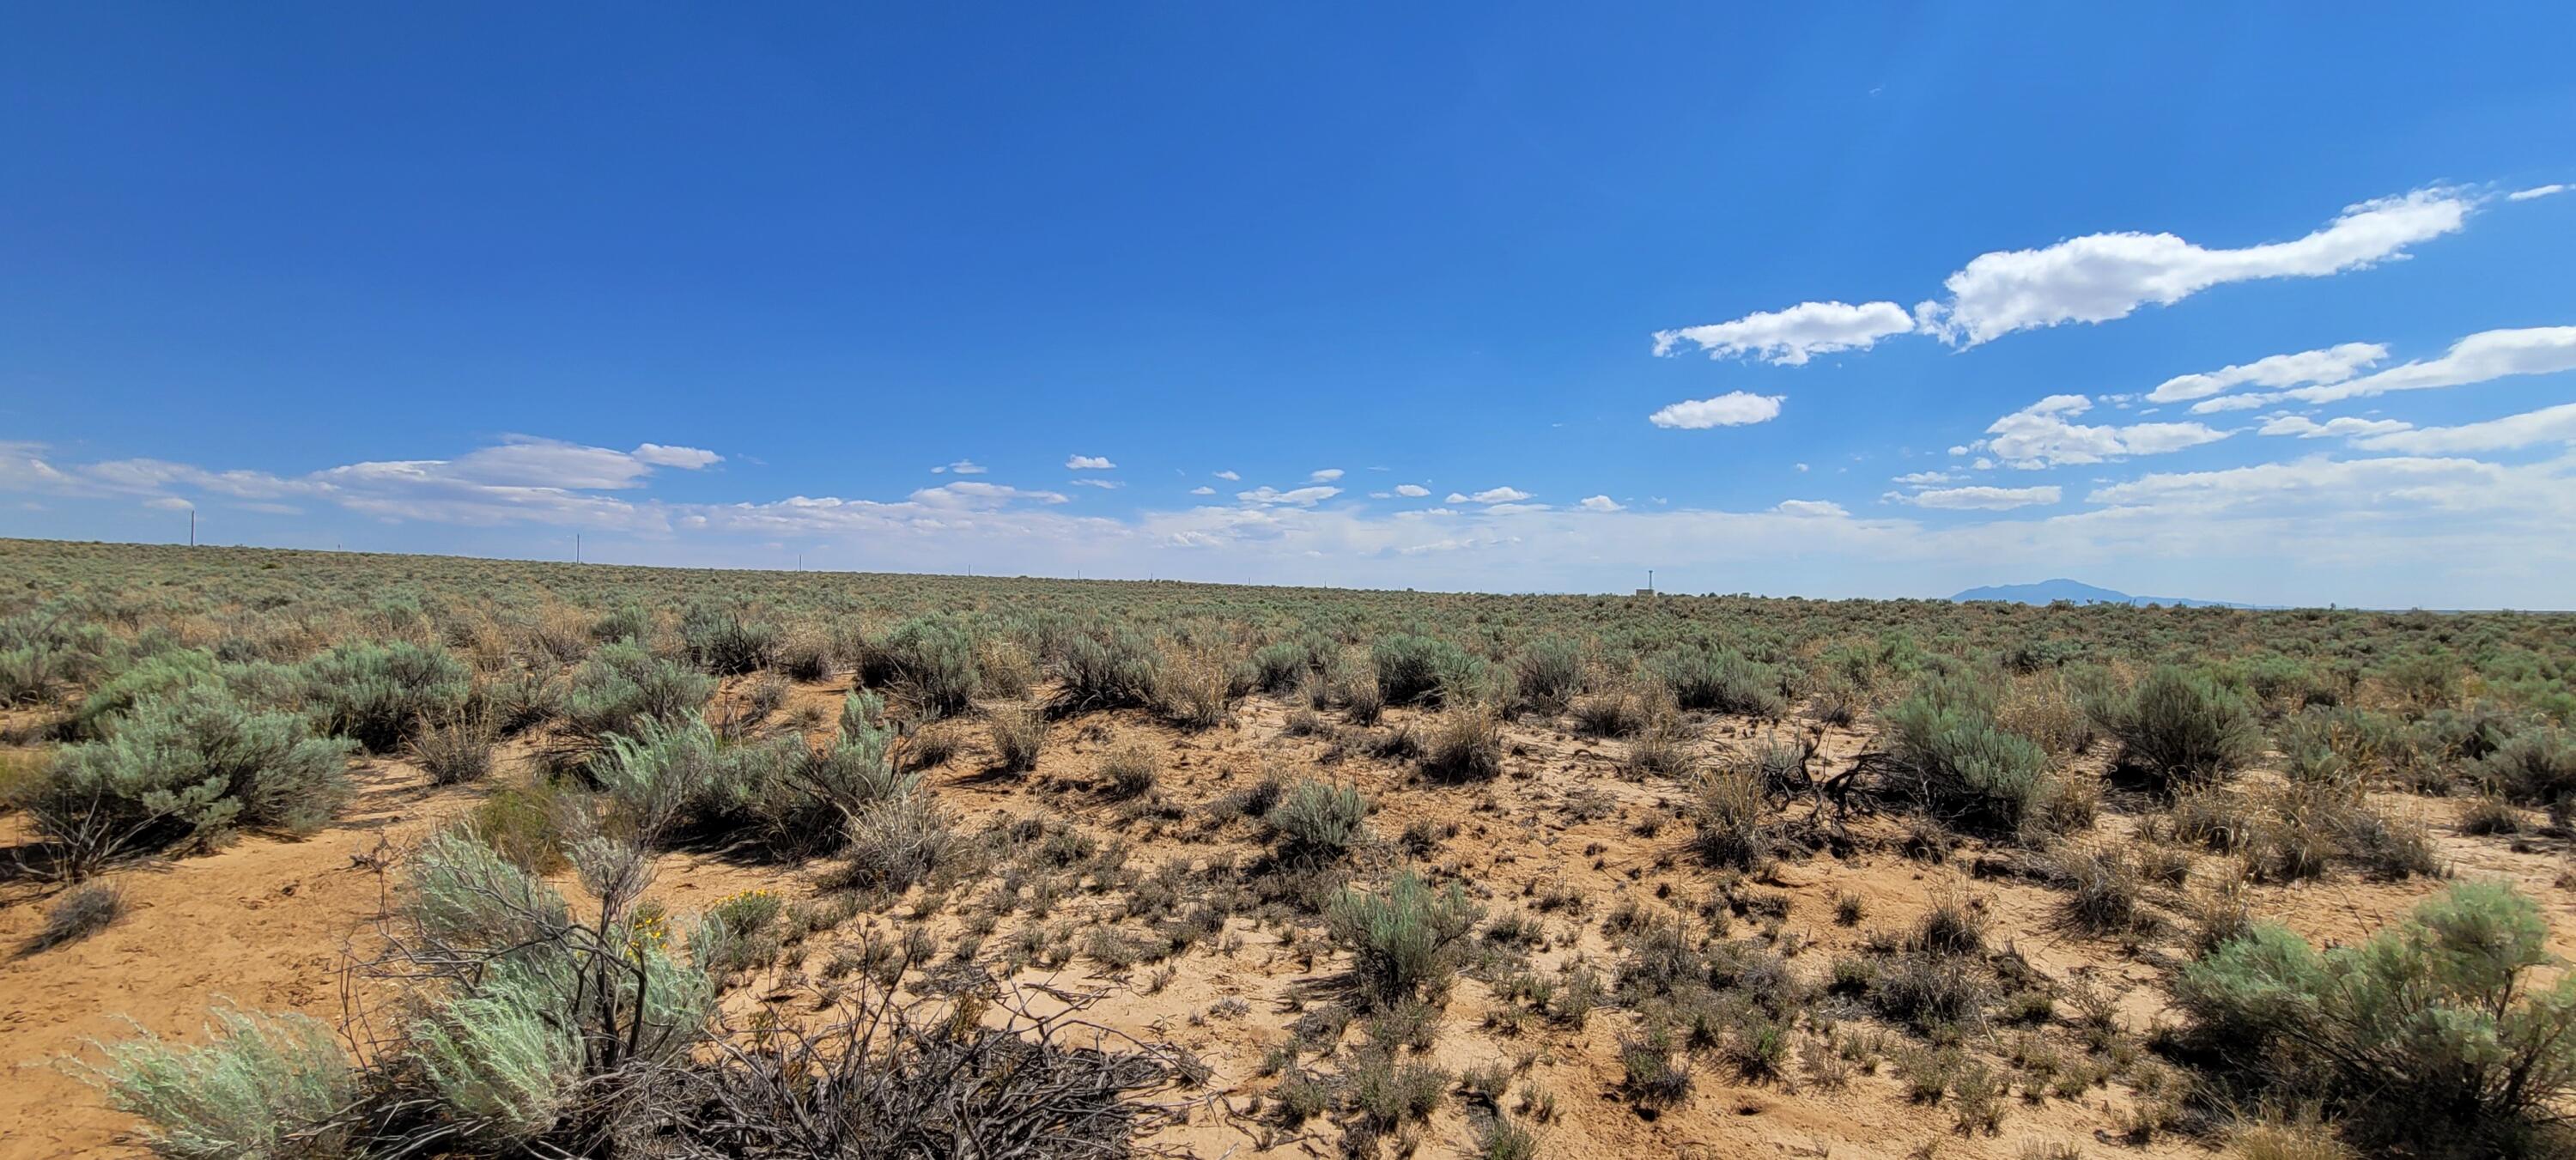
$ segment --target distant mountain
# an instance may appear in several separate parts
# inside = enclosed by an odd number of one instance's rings
[[[2063,600],[2079,604],[2103,603],[2142,606],[2251,608],[2255,606],[2227,602],[2175,597],[2137,596],[2068,579],[2060,578],[2033,583],[1971,588],[1950,598],[1953,602],[1993,601],[2043,605]]]

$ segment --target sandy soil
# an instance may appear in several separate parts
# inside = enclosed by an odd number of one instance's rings
[[[1444,837],[1420,863],[1466,886],[1491,915],[1516,908],[1538,914],[1549,936],[1538,965],[1616,961],[1603,920],[1623,907],[1683,911],[1711,893],[1714,875],[1687,854],[1682,789],[1620,776],[1626,745],[1527,722],[1509,727],[1505,776],[1485,786],[1429,786],[1407,765],[1347,754],[1327,765],[1328,740],[1286,734],[1287,707],[1254,697],[1218,730],[1185,735],[1139,715],[1103,714],[1056,724],[1033,774],[987,774],[981,727],[966,727],[967,750],[935,772],[931,782],[967,831],[1041,812],[1130,847],[1131,867],[1254,853],[1258,837],[1244,824],[1209,830],[1207,805],[1273,771],[1352,780],[1376,803],[1374,866],[1395,866],[1394,839],[1415,822]],[[435,789],[401,761],[360,764],[360,793],[337,825],[301,842],[250,836],[214,853],[116,873],[130,912],[107,931],[65,947],[0,960],[0,1020],[10,1072],[0,1086],[0,1158],[128,1155],[123,1120],[58,1064],[90,1038],[122,1034],[126,1019],[164,1034],[196,1037],[207,1005],[219,1000],[334,1019],[343,1011],[342,967],[366,942],[385,880],[371,864],[472,805],[480,788]],[[1540,1127],[1540,1155],[1555,1158],[1909,1156],[2019,1157],[2036,1142],[2069,1142],[2088,1156],[2206,1155],[2209,1143],[2168,1134],[2136,1147],[2106,1135],[2132,1094],[2115,1082],[2074,1100],[2012,1101],[1999,1135],[1959,1136],[1946,1110],[1908,1103],[1888,1066],[1834,1091],[1796,1080],[1746,1086],[1703,1066],[1690,1102],[1649,1119],[1619,1095],[1619,1036],[1631,1019],[1607,1009],[1581,1029],[1487,1023],[1503,1000],[1472,978],[1457,985],[1426,1061],[1451,1070],[1501,1063],[1556,1098],[1557,1116]],[[1316,944],[1237,916],[1225,932],[1168,963],[1109,973],[1087,958],[1024,976],[1114,992],[1092,1014],[1113,1028],[1186,1046],[1213,1068],[1211,1105],[1153,1140],[1204,1156],[1337,1155],[1339,1131],[1321,1121],[1290,1131],[1254,1111],[1270,1086],[1257,1064],[1344,965]],[[2168,1019],[2162,981],[2185,953],[2174,934],[2125,946],[2066,933],[2055,919],[2062,895],[2031,879],[1973,871],[2006,868],[2012,856],[1964,847],[1943,867],[1911,860],[1892,848],[1893,821],[1862,821],[1855,853],[1783,862],[1753,889],[1786,895],[1793,967],[1812,979],[1873,929],[1903,927],[1926,909],[1935,887],[1958,884],[1984,904],[1993,934],[2054,980],[2110,993],[2131,1031]],[[2562,953],[2576,953],[2576,899],[2558,885],[2565,854],[2554,846],[2458,835],[2447,802],[2388,798],[2432,822],[2456,874],[2510,878],[2545,901]],[[2439,885],[2432,882],[2370,883],[2346,873],[2323,883],[2253,888],[2253,907],[2322,940],[2357,939]],[[655,892],[680,911],[754,884],[812,897],[814,874],[678,853],[663,858]],[[861,931],[926,920],[948,942],[963,923],[955,905],[923,920],[917,898],[806,942],[799,966],[728,997],[736,1007],[795,984]],[[1094,786],[1101,753],[1141,737],[1163,752],[1162,812],[1111,801]],[[44,891],[21,881],[0,894],[0,945],[13,950],[41,923]],[[1451,1154],[1472,1139],[1463,1103],[1453,1095],[1419,1132],[1427,1155]],[[1078,892],[1039,918],[1077,924],[1119,914],[1116,896]],[[1861,731],[1818,730],[1822,764],[1837,769],[1867,745]],[[1696,744],[1707,754],[1753,741],[1759,726],[1716,719]],[[836,707],[843,684],[798,687],[787,708]],[[1867,918],[1851,928],[1833,922],[1833,898],[1858,895]],[[2130,841],[2135,820],[2109,812],[2098,840]],[[991,883],[964,882],[944,902],[971,900]],[[1032,916],[1005,917],[989,949]],[[522,776],[514,749],[500,777]],[[2212,857],[2195,874],[2225,872]]]

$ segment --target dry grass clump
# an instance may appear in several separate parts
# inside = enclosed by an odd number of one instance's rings
[[[1042,707],[1032,705],[1000,706],[990,711],[988,729],[995,756],[996,768],[1006,772],[1025,772],[1033,769],[1049,728],[1048,716]]]
[[[1156,787],[1160,774],[1160,758],[1157,750],[1144,742],[1131,742],[1112,750],[1102,758],[1100,765],[1106,791],[1115,798],[1135,798],[1152,792]]]
[[[1487,704],[1470,704],[1448,709],[1433,720],[1420,766],[1425,775],[1437,782],[1452,783],[1492,780],[1502,772],[1503,741],[1500,714]]]
[[[44,923],[23,942],[18,951],[21,957],[88,938],[112,925],[126,911],[123,888],[108,883],[90,882],[72,888],[47,907]]]
[[[424,723],[411,738],[408,748],[411,759],[428,774],[434,784],[451,785],[482,781],[492,771],[494,760],[494,741],[491,729],[479,715],[460,713],[442,722]]]
[[[1702,777],[1694,794],[1695,845],[1704,859],[1714,866],[1757,869],[1770,857],[1770,841],[1765,824],[1768,809],[1758,768],[1737,764]]]

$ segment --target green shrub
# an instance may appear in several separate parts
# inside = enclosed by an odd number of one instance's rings
[[[352,738],[371,753],[391,753],[401,748],[425,720],[452,718],[461,712],[471,691],[471,673],[464,664],[443,651],[403,642],[360,642],[344,643],[305,663],[301,671],[305,709],[322,733]]]
[[[2243,1070],[2243,1080],[2296,1098],[2323,1097],[2386,1138],[2424,1140],[2462,1137],[2504,1152],[2527,1147],[2539,1125],[2556,1119],[2576,1091],[2576,976],[2538,977],[2553,965],[2546,922],[2534,901],[2502,883],[2462,883],[2424,902],[2411,915],[2357,946],[2317,950],[2286,928],[2263,922],[2185,969],[2174,994],[2199,1044]]]
[[[2477,769],[2482,780],[2515,801],[2552,807],[2576,794],[2576,743],[2566,730],[2554,728],[2530,728],[2510,738],[2483,759]]]
[[[2034,819],[2049,790],[2049,763],[2045,750],[2033,741],[2003,729],[1995,720],[1996,696],[1991,689],[1964,677],[1934,676],[1886,714],[1891,754],[1911,772],[1915,796],[1953,825],[1991,833],[2016,833]]]
[[[144,1120],[143,1141],[155,1154],[187,1160],[327,1160],[345,1155],[350,1136],[346,1126],[331,1126],[357,1096],[358,1084],[332,1030],[317,1021],[295,1014],[271,1015],[221,1008],[214,1010],[207,1043],[199,1048],[173,1044],[148,1032],[122,1042],[96,1045],[105,1062],[80,1070],[81,1077],[104,1091],[111,1106]]]
[[[2204,672],[2163,665],[2123,695],[2106,698],[2096,712],[2106,731],[2121,743],[2121,765],[2147,776],[2160,788],[2216,779],[2252,761],[2262,750],[2262,738],[2253,709],[2242,696]]]
[[[1538,712],[1551,715],[1564,711],[1583,683],[1583,652],[1575,642],[1561,636],[1543,636],[1530,641],[1513,659],[1513,670],[1518,693],[1524,704]]]
[[[1398,874],[1384,894],[1347,890],[1328,909],[1327,918],[1332,935],[1352,953],[1354,978],[1373,1001],[1385,1008],[1410,1000],[1439,1001],[1458,968],[1459,951],[1480,913],[1456,885],[1437,893],[1409,869]]]
[[[107,739],[62,748],[41,779],[23,788],[20,802],[45,836],[62,845],[74,860],[90,867],[121,852],[140,852],[183,843],[206,844],[237,828],[308,834],[328,820],[352,792],[344,769],[350,746],[344,739],[311,737],[297,715],[248,711],[218,689],[198,688],[176,697],[139,703]]]
[[[1281,857],[1289,861],[1322,861],[1341,857],[1366,837],[1367,801],[1354,786],[1306,780],[1284,794],[1268,812],[1265,821],[1276,836]]]
[[[757,618],[745,607],[698,600],[686,608],[679,625],[681,641],[692,665],[716,675],[739,675],[770,667],[778,661],[784,632],[776,623]]]
[[[445,721],[428,723],[414,734],[409,743],[410,756],[430,777],[433,784],[450,785],[477,782],[489,775],[493,766],[494,742],[489,728],[478,718],[462,715]]]
[[[1263,646],[1255,651],[1252,657],[1256,687],[1264,692],[1278,694],[1291,690],[1322,668],[1322,654],[1313,642],[1305,641],[1278,641]]]
[[[975,636],[964,625],[946,616],[913,617],[898,624],[881,640],[868,645],[861,660],[861,677],[869,684],[900,686],[926,719],[966,712],[980,690],[980,668]]]
[[[635,732],[645,720],[670,724],[698,718],[714,691],[716,679],[657,657],[629,639],[601,645],[578,671],[563,700],[562,715],[566,731],[576,738],[593,742],[610,734]]]
[[[1401,632],[1376,640],[1370,650],[1383,703],[1401,705],[1444,700],[1476,686],[1482,680],[1483,664],[1447,640]]]
[[[1769,718],[1779,717],[1786,707],[1780,691],[1780,674],[1775,668],[1754,662],[1734,649],[1696,645],[1673,648],[1657,654],[1648,663],[1648,669],[1666,686],[1679,708]]]
[[[1069,639],[1060,662],[1061,682],[1056,698],[1059,711],[1083,711],[1127,707],[1153,706],[1162,685],[1162,655],[1150,640],[1133,630],[1121,627],[1098,634],[1081,635]]]

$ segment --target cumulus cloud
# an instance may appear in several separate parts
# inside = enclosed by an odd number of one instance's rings
[[[1223,470],[1212,473],[1215,478],[1228,481],[1239,481],[1241,477],[1235,470]]]
[[[1829,501],[1813,500],[1787,500],[1777,504],[1775,510],[1783,514],[1804,517],[1843,517],[1849,514],[1840,504]]]
[[[2083,413],[2091,408],[2091,401],[2084,395],[2062,394],[2050,396],[1990,424],[1984,446],[1997,458],[2015,468],[2036,469],[2059,465],[2097,463],[2125,456],[2166,453],[2226,438],[2228,434],[2199,423],[2141,423],[2118,426],[2076,424],[2066,417]]]
[[[1949,510],[2005,510],[2060,502],[2062,495],[2061,487],[2050,485],[2019,488],[1976,486],[1923,490],[1907,494],[1892,494],[1887,498],[1925,508]]]
[[[1333,468],[1315,470],[1310,473],[1310,482],[1319,483],[1329,483],[1337,481],[1346,474],[1343,469]]]
[[[1938,471],[1924,471],[1895,476],[1892,481],[1898,484],[1910,486],[1925,486],[1950,482],[1954,479],[1949,473]]]
[[[1397,485],[1393,490],[1396,495],[1409,498],[1418,498],[1425,497],[1430,494],[1429,489],[1420,485],[1407,483]]]
[[[1581,500],[1578,505],[1586,510],[1598,512],[1614,512],[1624,510],[1623,506],[1606,495],[1594,495]]]
[[[1775,312],[1759,312],[1728,322],[1661,331],[1653,334],[1655,355],[1670,355],[1686,341],[1708,352],[1710,357],[1751,356],[1782,365],[1803,365],[1815,354],[1870,348],[1881,339],[1914,330],[1914,320],[1900,304],[1884,301],[1854,305],[1836,301],[1805,303]]]
[[[1209,486],[1203,485],[1191,488],[1189,494],[1204,496],[1214,495],[1216,490]]]
[[[1516,503],[1531,498],[1531,494],[1508,486],[1502,486],[1470,494],[1453,492],[1444,501],[1453,504],[1471,502],[1486,504]]]
[[[2324,403],[2401,391],[2469,385],[2506,377],[2553,373],[2576,369],[2576,325],[2491,330],[2464,337],[2438,358],[2413,361],[2357,378],[2282,392],[2282,396],[2312,403]]]
[[[1661,428],[1698,430],[1716,427],[1755,424],[1775,418],[1780,412],[1782,396],[1766,396],[1739,391],[1706,399],[1678,402],[1662,408],[1649,416],[1649,421]]]
[[[2281,389],[2306,384],[2341,382],[2388,356],[2386,346],[2372,343],[2345,343],[2329,348],[2269,356],[2250,363],[2225,367],[2218,371],[2187,374],[2168,379],[2147,394],[2148,401],[2159,403],[2181,402],[2207,398],[2241,385]]]
[[[2075,322],[2096,323],[2125,317],[2143,305],[2168,305],[2213,286],[2251,280],[2325,276],[2406,256],[2406,247],[2461,230],[2476,200],[2459,189],[2433,188],[2353,205],[2327,225],[2298,239],[2234,248],[2209,248],[2169,233],[2114,232],[2079,236],[2043,248],[1983,253],[1945,280],[1946,298],[1920,305],[1915,313],[1921,327],[1955,345],[1976,345],[2017,331]]]
[[[722,461],[723,456],[710,451],[687,447],[662,445],[648,442],[641,444],[629,454],[635,459],[650,466],[695,470],[704,468]]]
[[[1067,470],[1107,470],[1114,469],[1116,465],[1106,457],[1075,454],[1068,457],[1064,465]]]
[[[959,481],[932,488],[917,490],[910,495],[911,502],[939,507],[993,507],[1018,502],[1057,504],[1069,502],[1069,496],[1054,491],[1021,489],[1012,486],[976,481]]]
[[[2372,435],[2409,430],[2413,424],[2398,420],[2374,420],[2348,416],[2340,417],[2321,423],[2303,415],[2283,414],[2270,417],[2258,430],[2258,434],[2268,436],[2293,436],[2301,438],[2321,438]]]
[[[1339,494],[1341,489],[1329,486],[1311,486],[1282,491],[1266,485],[1255,489],[1237,493],[1237,498],[1247,503],[1262,505],[1310,506]]]
[[[2405,423],[2384,431],[2361,432],[2355,444],[2366,449],[2426,453],[2452,453],[2509,450],[2547,443],[2576,443],[2576,402],[2543,408],[2497,419],[2448,427],[2432,427],[2408,430]]]
[[[962,475],[977,475],[986,473],[988,469],[964,458],[944,465],[934,467],[930,469],[933,474],[952,473]]]
[[[2549,184],[2515,191],[2506,195],[2507,201],[2520,202],[2551,196],[2568,191],[2572,187],[2566,184]]]

